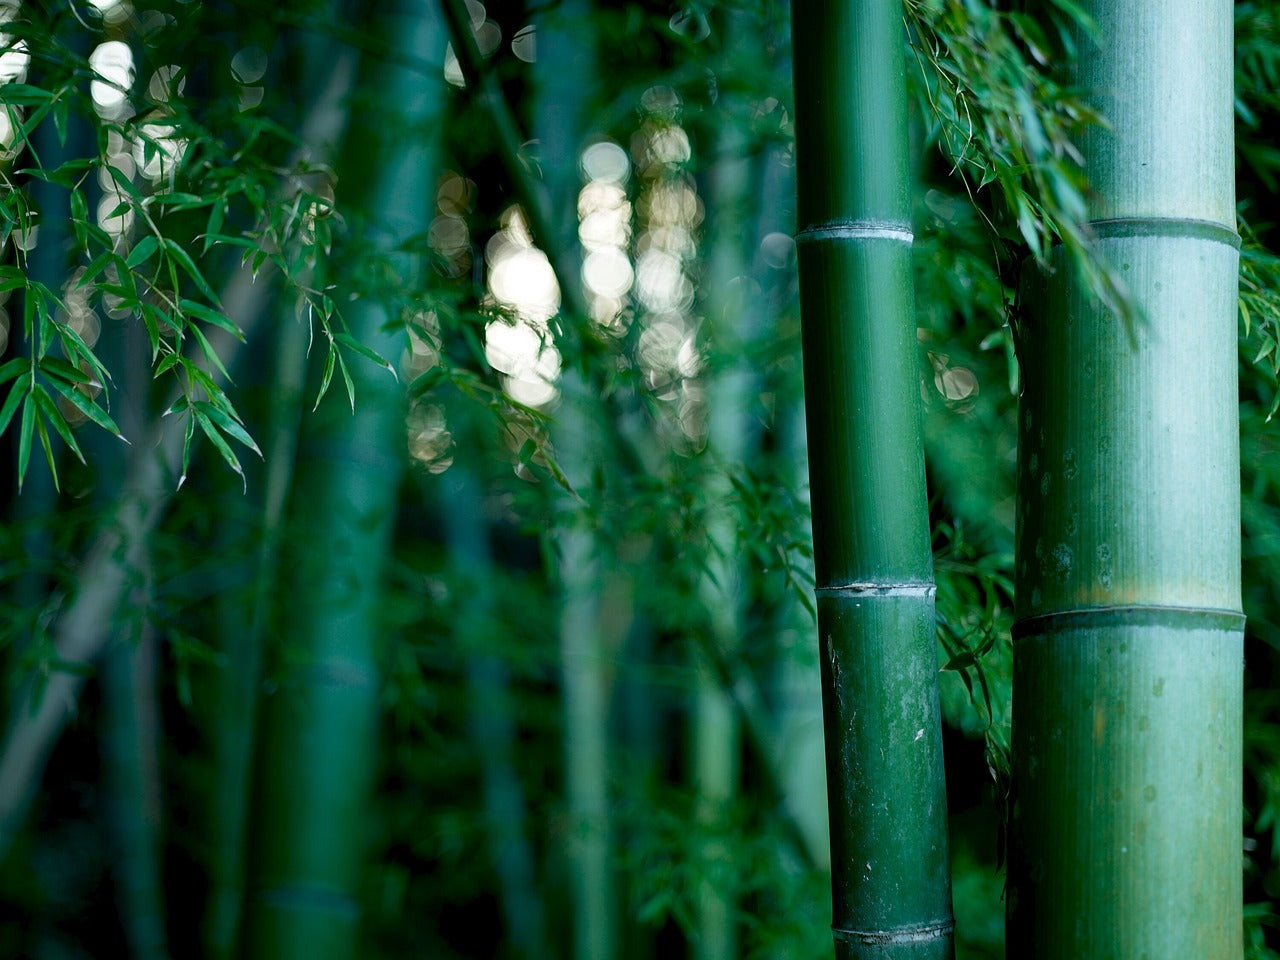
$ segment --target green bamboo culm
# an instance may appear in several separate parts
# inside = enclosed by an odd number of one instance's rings
[[[291,549],[297,560],[282,612],[288,624],[277,691],[264,704],[259,749],[257,801],[244,936],[245,956],[253,960],[352,960],[359,955],[359,890],[369,823],[368,805],[378,762],[379,678],[383,603],[382,560],[388,553],[404,466],[404,388],[388,371],[348,353],[349,369],[356,391],[354,415],[339,384],[304,424],[292,501]],[[407,0],[380,10],[374,26],[389,46],[363,78],[375,108],[358,111],[347,135],[342,167],[368,222],[365,239],[386,250],[385,275],[390,284],[413,284],[422,269],[421,259],[403,250],[428,219],[437,169],[434,142],[442,123],[445,34],[432,0]],[[401,319],[396,305],[369,296],[348,305],[344,313],[351,335],[396,363],[404,347],[403,331],[387,321]]]
[[[800,289],[831,836],[835,950],[838,960],[948,958],[954,953],[935,635],[935,600],[922,441],[920,382],[913,292],[904,31],[900,0],[794,0],[793,10]]]
[[[1014,665],[1014,769],[1008,907],[1009,956],[1043,959],[1177,957],[1235,960],[1241,957],[1242,640],[1236,330],[1238,249],[1233,174],[1233,12],[1231,0],[1090,0],[1081,5],[1097,22],[1097,34],[1081,37],[1076,80],[1110,120],[1080,142],[1093,194],[1090,214],[1100,251],[1123,278],[1135,307],[1134,317],[1115,317],[1097,307],[1058,251],[1055,271],[1023,281],[1028,315],[1021,338],[1025,388],[1019,411],[1017,586]]]

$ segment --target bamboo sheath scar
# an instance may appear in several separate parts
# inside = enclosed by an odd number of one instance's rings
[[[833,935],[838,959],[944,960],[953,953],[945,794],[938,698],[933,575],[924,470],[912,265],[903,24],[899,0],[807,2],[793,2],[800,282],[810,474],[832,847]]]
[[[1089,130],[1082,142],[1098,249],[1130,289],[1138,316],[1121,319],[1101,309],[1057,250],[1052,273],[1030,272],[1023,282],[1028,315],[1021,349],[1025,388],[1020,401],[1016,577],[1018,621],[1014,629],[1014,768],[1008,906],[1008,956],[1054,960],[1187,957],[1236,960],[1241,956],[1241,744],[1242,648],[1236,316],[1238,263],[1232,148],[1233,7],[1228,0],[1091,0],[1081,5],[1098,21],[1097,38],[1081,37],[1076,84],[1092,95],[1110,125]]]

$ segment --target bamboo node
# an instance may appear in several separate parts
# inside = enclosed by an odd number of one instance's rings
[[[827,597],[909,596],[918,597],[933,597],[936,593],[936,585],[930,581],[856,581],[851,583],[820,586],[815,587],[815,593],[819,598]]]
[[[840,941],[869,945],[878,945],[927,942],[949,938],[954,934],[954,921],[950,919],[925,925],[895,928],[884,930],[860,930],[846,929],[832,926],[833,938]]]
[[[883,239],[912,244],[914,239],[910,223],[904,222],[867,219],[838,219],[805,226],[796,233],[796,244],[822,241]]]

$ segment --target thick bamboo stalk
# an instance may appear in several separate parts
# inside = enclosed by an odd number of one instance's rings
[[[952,923],[934,619],[934,591],[925,483],[911,262],[910,184],[907,149],[904,34],[898,0],[806,2],[793,3],[800,278],[815,559],[832,843],[834,930],[837,958],[885,957],[942,958],[952,955]]]
[[[1238,243],[1234,224],[1232,3],[1228,0],[1093,0],[1082,5],[1100,24],[1096,43],[1082,38],[1077,81],[1094,96],[1111,125],[1089,132],[1081,146],[1095,195],[1091,212],[1100,250],[1128,284],[1140,316],[1123,320],[1100,311],[1058,253],[1054,274],[1027,278],[1028,321],[1022,337],[1025,388],[1020,411],[1015,649],[1014,794],[1008,916],[1010,954],[1051,960],[1085,957],[1190,957],[1230,960],[1241,957],[1241,747],[1242,643],[1236,330]]]
[[[245,955],[250,958],[350,958],[360,955],[358,887],[363,865],[369,797],[376,769],[383,561],[389,549],[404,466],[403,387],[388,372],[361,360],[349,366],[357,394],[353,415],[339,386],[308,422],[298,453],[299,466],[292,504],[298,537],[294,586],[284,612],[289,619],[280,689],[263,706],[249,899],[245,917]],[[346,137],[352,182],[368,183],[359,206],[369,214],[368,238],[395,252],[420,230],[429,210],[436,171],[433,138],[440,127],[445,36],[433,2],[417,0],[380,13],[377,28],[385,32],[397,61],[377,64],[371,74],[387,112],[350,128]],[[364,299],[345,312],[351,334],[394,362],[404,348],[403,334],[387,328],[386,304]],[[392,252],[395,275],[410,284],[421,265],[406,253]]]

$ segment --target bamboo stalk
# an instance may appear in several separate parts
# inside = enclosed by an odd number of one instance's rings
[[[156,685],[158,646],[152,629],[144,627],[139,637],[122,636],[103,657],[102,679],[105,720],[103,748],[109,793],[110,820],[116,845],[115,870],[120,919],[133,960],[165,960],[168,956],[162,871],[162,809],[159,771],[161,722]]]
[[[934,592],[924,471],[913,288],[903,25],[898,0],[793,3],[800,281],[816,578],[831,824],[834,933],[838,958],[884,957],[945,958],[953,952],[946,812],[934,626]]]
[[[248,605],[240,592],[220,599],[218,619],[227,661],[212,676],[208,697],[215,710],[210,737],[214,773],[209,818],[208,870],[210,889],[201,933],[206,954],[211,960],[230,960],[238,950],[243,910],[254,745],[262,686],[263,652],[274,591],[280,582],[279,567],[286,503],[293,478],[302,407],[309,331],[292,308],[278,309],[281,315],[275,337],[271,399],[263,445],[265,462],[260,511],[250,535],[259,541],[253,560]],[[350,90],[356,62],[349,50],[324,58],[323,79],[304,126],[301,150],[321,161],[332,159],[347,114],[341,103]],[[307,50],[312,66],[306,74],[321,80],[319,65],[323,53],[336,53],[312,41]]]
[[[1082,38],[1076,81],[1093,95],[1111,125],[1087,134],[1081,146],[1094,192],[1091,214],[1099,248],[1127,283],[1141,315],[1122,320],[1101,311],[1057,253],[1054,274],[1026,278],[1027,326],[1022,336],[1026,388],[1020,406],[1015,654],[1014,795],[1008,912],[1010,953],[1046,959],[1087,957],[1191,957],[1233,960],[1241,956],[1242,641],[1236,319],[1238,253],[1233,178],[1233,9],[1229,0],[1093,1],[1081,4],[1099,23],[1097,39]]]
[[[456,462],[440,481],[449,556],[463,577],[466,596],[456,618],[459,646],[467,650],[466,675],[470,735],[480,758],[483,786],[483,804],[491,856],[498,879],[510,951],[514,956],[537,958],[548,956],[543,905],[537,886],[535,858],[526,831],[526,802],[515,760],[517,737],[517,708],[507,667],[500,655],[483,647],[495,638],[493,564],[481,488],[472,467]],[[478,439],[474,431],[465,428],[457,433],[473,441]]]
[[[565,805],[569,822],[566,846],[573,920],[573,956],[579,960],[608,960],[619,952],[617,899],[612,850],[614,829],[609,788],[612,761],[610,712],[617,647],[606,633],[607,606],[601,557],[607,548],[588,529],[570,519],[557,534],[558,578],[561,592],[559,629],[564,723]],[[540,143],[543,184],[524,176],[520,192],[555,268],[566,310],[558,332],[558,349],[576,350],[578,341],[590,337],[591,321],[581,277],[582,249],[578,234],[577,198],[580,187],[578,161],[588,129],[588,106],[595,70],[590,0],[565,0],[536,19],[538,54],[533,70],[535,92],[534,131]],[[599,464],[598,430],[593,422],[600,400],[575,362],[566,363],[559,382],[561,398],[552,435],[561,468],[575,485],[585,488]]]
[[[404,390],[388,372],[361,360],[348,367],[358,396],[353,413],[338,387],[309,419],[298,452],[297,478],[291,502],[296,565],[289,600],[284,666],[278,691],[263,704],[248,902],[245,914],[245,955],[250,958],[351,958],[359,955],[359,885],[364,861],[366,810],[378,762],[378,676],[382,599],[381,566],[390,546],[404,465]],[[399,249],[420,227],[428,212],[436,173],[434,135],[440,128],[445,36],[432,1],[420,0],[380,14],[380,27],[403,58],[441,67],[426,75],[397,61],[375,64],[370,74],[388,110],[354,125],[347,131],[348,170],[368,184],[360,205],[369,215],[371,239],[385,242],[396,276],[411,283],[421,265]],[[403,331],[387,325],[387,308],[377,300],[360,300],[345,313],[351,335],[394,362],[404,348]]]

